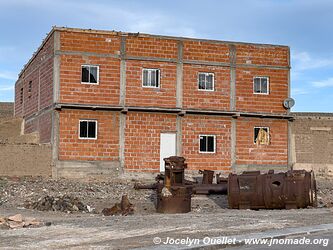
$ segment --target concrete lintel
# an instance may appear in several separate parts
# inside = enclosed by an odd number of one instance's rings
[[[181,109],[177,108],[170,108],[154,107],[127,107],[128,109],[128,111],[138,111],[151,112],[155,112],[172,113],[177,113],[181,112]]]
[[[101,57],[112,58],[119,59],[121,56],[117,54],[107,53],[88,52],[82,51],[70,51],[56,50],[54,54],[59,56],[62,55],[69,55],[82,56],[86,56]]]
[[[278,114],[262,113],[245,112],[240,112],[240,116],[249,117],[267,118],[286,119],[292,119],[293,117],[293,116],[286,114]]]
[[[74,104],[66,103],[58,103],[56,104],[55,105],[55,109],[59,110],[60,109],[81,109],[100,110],[107,110],[120,111],[124,108],[120,106],[106,105],[85,104],[81,104],[73,103]]]
[[[125,56],[125,59],[128,60],[133,60],[148,61],[165,62],[173,63],[177,63],[177,59],[167,58],[152,57],[136,56],[127,56],[129,55]]]
[[[236,115],[236,112],[231,111],[215,110],[201,110],[191,109],[187,109],[185,110],[186,114],[194,114],[211,115],[216,115],[231,116]]]

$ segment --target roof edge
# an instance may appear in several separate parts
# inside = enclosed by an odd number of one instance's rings
[[[160,35],[144,33],[136,32],[138,33],[130,32],[125,32],[112,30],[112,31],[107,30],[89,29],[76,28],[66,27],[60,27],[54,26],[53,28],[54,30],[63,31],[73,32],[84,33],[110,34],[117,35],[129,36],[148,37],[152,37],[168,39],[179,40],[186,40],[195,41],[210,42],[217,43],[234,44],[255,45],[259,46],[276,47],[290,48],[289,46],[285,45],[263,43],[245,42],[228,41],[222,40],[209,39],[201,38],[188,37],[176,36]]]
[[[29,60],[23,67],[18,75],[18,79],[20,78],[23,73],[31,63],[36,57],[41,50],[49,39],[57,29],[57,27],[53,25],[51,31],[49,31],[44,39],[43,39],[41,44],[33,54],[31,58]]]
[[[290,49],[290,47],[286,45],[269,44],[261,43],[242,42],[228,41],[209,39],[204,39],[187,37],[175,36],[160,35],[141,33],[137,32],[139,33],[124,32],[112,30],[113,31],[106,30],[90,29],[74,28],[64,27],[52,26],[51,30],[43,40],[41,45],[37,49],[29,60],[23,67],[18,75],[18,80],[23,73],[35,58],[46,43],[56,30],[57,31],[73,32],[84,33],[109,34],[115,35],[128,36],[147,37],[151,37],[176,40],[190,41],[209,42],[223,44],[233,44],[254,45],[258,46],[277,47],[281,47]]]

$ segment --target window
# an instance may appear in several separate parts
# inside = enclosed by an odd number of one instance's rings
[[[199,152],[202,153],[215,153],[215,135],[200,135],[199,138],[200,143],[200,147]]]
[[[268,145],[270,141],[269,134],[269,128],[267,127],[254,127],[254,143],[258,145]]]
[[[269,78],[267,77],[254,77],[253,84],[253,88],[254,94],[269,94]]]
[[[142,74],[142,86],[144,87],[148,87],[159,88],[160,84],[160,70],[158,69],[143,69]]]
[[[82,139],[97,139],[97,121],[93,120],[80,120],[79,125],[79,138]]]
[[[28,90],[28,98],[31,98],[32,90],[32,81],[29,81]]]
[[[32,91],[32,81],[29,81],[29,85],[28,92],[31,93]]]
[[[198,88],[199,90],[214,91],[214,73],[199,73],[198,76]]]
[[[81,79],[81,83],[88,84],[98,84],[99,82],[99,66],[87,65],[82,65],[82,72]]]
[[[20,104],[23,104],[23,88],[21,88],[20,91]]]

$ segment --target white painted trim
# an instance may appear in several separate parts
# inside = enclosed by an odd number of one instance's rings
[[[199,142],[198,140],[199,144],[199,153],[206,154],[215,154],[216,152],[216,135],[208,134],[200,134],[199,137]],[[212,152],[201,151],[200,148],[200,137],[201,137],[203,136],[207,136],[214,137],[214,151]]]
[[[253,129],[253,138],[254,140],[255,130],[256,128],[260,128],[258,129],[263,128],[267,128],[268,137],[269,143],[270,141],[270,127],[264,126],[255,126]],[[253,139],[253,144],[257,144],[256,143]]]
[[[99,139],[97,137],[98,132],[97,134],[98,128],[98,122],[97,120],[89,119],[81,119],[79,120],[78,129],[78,138],[84,140],[95,140]],[[81,137],[80,136],[80,123],[83,122],[94,122],[96,123],[95,138]],[[88,128],[87,126],[87,130],[88,132]]]
[[[99,85],[99,65],[87,64],[82,64],[81,67],[81,84],[95,85]],[[88,67],[86,66],[91,67],[97,67],[97,83],[83,82],[82,81],[82,67]],[[90,73],[90,68],[89,70],[89,75]]]
[[[269,77],[267,76],[256,76],[254,77],[253,78],[253,94],[258,95],[269,95],[270,93],[270,84]],[[259,78],[261,79],[266,78],[267,80],[267,93],[255,93],[254,90],[254,82],[255,78]]]
[[[152,88],[157,89],[161,87],[161,70],[158,68],[142,68],[141,81],[143,89],[144,88]],[[158,87],[154,86],[144,86],[144,81],[143,83],[144,77],[143,78],[144,70],[148,70],[148,72],[155,71],[155,70],[158,71],[158,77],[159,81],[158,83]]]
[[[197,77],[197,87],[198,91],[210,92],[214,92],[215,90],[215,73],[211,72],[198,72]],[[210,89],[199,89],[199,76],[200,74],[211,75],[213,76],[212,81],[212,87],[211,91]]]

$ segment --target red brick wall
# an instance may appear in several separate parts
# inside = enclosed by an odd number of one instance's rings
[[[73,32],[67,31],[65,32],[60,32],[60,36],[61,44],[60,49],[64,51],[80,51],[87,52],[104,53],[108,53],[119,54],[120,46],[120,37],[113,34],[92,33],[82,32]]]
[[[171,58],[176,59],[178,54],[177,49],[177,41],[169,39],[163,39],[152,37],[142,37],[130,36],[126,38],[126,54],[129,56],[151,57],[166,58]]]
[[[176,115],[145,113],[135,113],[129,112],[126,117],[125,140],[125,169],[128,171],[153,171],[158,172],[160,164],[160,136],[161,132],[176,132]]]
[[[187,115],[183,118],[182,125],[182,151],[187,163],[189,169],[198,169],[221,170],[230,170],[231,159],[230,156],[231,149],[230,139],[231,119],[223,117],[203,116]],[[199,135],[216,135],[216,153],[199,153]]]
[[[147,106],[164,107],[168,107],[172,108],[176,106],[176,64],[172,63],[160,62],[132,61],[126,61],[126,105],[131,106]],[[142,87],[142,68],[160,68],[160,88],[154,88]]]
[[[202,109],[225,110],[230,110],[230,69],[225,67],[212,66],[192,65],[185,64],[183,68],[183,77],[184,85],[183,90],[184,94],[183,99],[183,107],[191,109]],[[198,72],[214,73],[214,87],[214,91],[208,91],[198,90]]]
[[[283,106],[283,100],[288,97],[288,70],[275,69],[271,69],[241,68],[236,68],[236,110],[242,111],[253,112],[281,113],[286,113],[287,111]],[[269,76],[269,95],[261,94],[253,94],[253,78],[256,76]]]
[[[59,114],[60,123],[59,128],[59,160],[84,160],[91,161],[95,160],[100,161],[104,161],[119,160],[119,116],[117,112],[101,111],[69,110],[62,110]],[[97,140],[79,139],[79,119],[90,119],[98,121],[98,125]]]
[[[19,117],[26,117],[35,113],[38,111],[38,101],[40,98],[40,110],[52,104],[53,100],[53,63],[54,41],[54,35],[51,35],[32,61],[19,77],[18,81],[22,81],[15,86],[15,115]],[[24,101],[22,105],[20,102],[20,90],[23,86],[24,92]],[[30,94],[28,91],[30,81],[32,81],[32,91]],[[40,97],[39,94],[39,87],[40,89]]]
[[[101,57],[69,55],[61,55],[60,72],[60,102],[69,103],[83,103],[88,104],[90,103],[97,104],[119,105],[120,71],[120,60],[107,57]],[[81,84],[81,65],[85,64],[99,65],[99,84]]]
[[[25,134],[31,133],[36,131],[39,132],[39,142],[42,143],[50,143],[51,141],[52,121],[52,110],[48,112],[43,114],[35,118],[25,122],[24,131]]]
[[[184,60],[190,60],[207,61],[222,62],[226,63],[229,62],[229,49],[227,44],[218,43],[202,41],[184,41],[184,52],[183,56]]]
[[[237,56],[237,64],[257,64],[275,66],[289,66],[288,63],[289,47],[266,46],[262,45],[246,44],[236,44]]]
[[[288,141],[287,137],[288,133],[287,122],[288,121],[284,120],[262,119],[258,118],[238,118],[237,121],[237,127],[236,131],[237,135],[236,147],[237,151],[237,164],[287,164],[287,159],[288,155],[287,151]],[[270,139],[270,145],[258,145],[254,144],[254,127],[259,127],[269,127]]]

